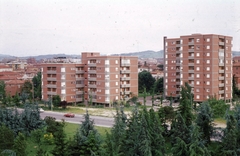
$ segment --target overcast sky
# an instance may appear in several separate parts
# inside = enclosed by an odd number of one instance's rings
[[[174,38],[183,35],[189,35],[194,33],[211,34],[219,34],[233,37],[233,50],[240,51],[240,0],[0,0],[0,54],[7,54],[17,56],[22,56],[65,53],[66,54],[81,54],[81,52],[95,51],[105,54],[113,54],[151,50],[158,51],[163,49],[163,37]]]

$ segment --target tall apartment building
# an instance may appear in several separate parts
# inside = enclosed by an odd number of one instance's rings
[[[56,62],[52,63],[42,63],[42,99],[47,100],[54,95],[59,95],[61,98],[61,100],[65,100],[69,103],[88,102],[92,101],[93,104],[102,104],[107,105],[111,102],[130,98],[133,95],[138,95],[138,57],[108,56],[100,56],[100,53],[82,53],[82,63],[73,63],[61,61],[61,63]]]
[[[194,95],[194,101],[198,102],[202,102],[207,100],[211,96],[227,101],[231,101],[232,97],[232,54],[231,50],[232,44],[232,37],[219,35],[209,34],[204,35],[200,34],[194,34],[186,36],[180,36],[180,38],[173,38],[169,39],[166,37],[164,37],[164,65],[165,69],[164,74],[165,96],[178,98],[180,95],[181,86],[187,82],[192,88],[192,92]]]

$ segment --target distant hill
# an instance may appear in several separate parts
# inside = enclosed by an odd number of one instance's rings
[[[148,51],[136,52],[125,53],[117,54],[112,54],[114,55],[129,56],[136,56],[140,58],[163,58],[163,50],[159,51],[155,52],[157,51],[153,51],[149,50]]]
[[[36,59],[36,60],[47,59],[53,58],[55,57],[59,57],[76,58],[81,58],[81,57],[80,53],[79,55],[74,54],[70,55],[64,54],[55,54],[43,55],[33,56],[19,57],[8,55],[0,54],[0,61],[4,59],[16,59],[14,58],[26,59],[30,57],[32,57]],[[120,55],[123,56],[136,56],[140,58],[163,58],[163,50],[157,51],[147,50],[149,51],[134,52],[126,53],[116,54],[112,54],[112,56]],[[240,56],[240,51],[232,51],[232,57],[239,56]]]

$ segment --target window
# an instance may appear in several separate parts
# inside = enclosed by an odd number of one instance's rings
[[[116,86],[118,86],[118,82],[116,82]]]
[[[210,49],[210,46],[208,45],[207,44],[206,49]]]
[[[200,99],[200,95],[196,95],[196,99]]]
[[[65,67],[62,67],[61,70],[61,72],[65,72]]]
[[[209,71],[210,71],[210,67],[207,67],[206,70]]]
[[[118,89],[116,89],[116,93],[118,93]]]
[[[109,94],[110,93],[108,88],[107,90],[106,88],[105,93],[105,94]]]
[[[196,78],[199,78],[200,76],[200,74],[196,74]]]
[[[206,89],[206,92],[210,92],[210,89]]]
[[[118,64],[118,60],[115,60],[115,64]]]
[[[199,64],[200,62],[200,60],[196,60],[196,63]]]
[[[116,78],[118,78],[118,75],[116,75]]]
[[[116,67],[115,70],[118,71],[118,67]]]
[[[196,56],[199,57],[200,55],[200,53],[196,53]]]
[[[116,96],[115,99],[118,100],[118,96]]]
[[[196,39],[196,42],[200,42],[200,39]]]
[[[209,78],[210,78],[210,74],[206,74],[206,77]]]
[[[206,56],[210,56],[210,53],[206,53]]]
[[[206,63],[209,64],[210,64],[210,60],[206,60]]]
[[[207,81],[206,84],[209,85],[210,85],[210,81]]]
[[[206,42],[210,42],[210,38],[208,38],[207,37]]]
[[[200,81],[196,81],[196,84],[199,85],[200,85]]]
[[[209,99],[209,96],[207,94],[206,99]]]
[[[109,60],[105,60],[105,65],[109,65]]]
[[[196,92],[199,92],[201,90],[197,89],[196,88]]]
[[[200,69],[200,67],[197,67],[196,70],[199,71]]]

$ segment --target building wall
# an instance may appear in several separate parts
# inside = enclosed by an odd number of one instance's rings
[[[109,56],[102,56],[98,53],[82,53],[82,64],[68,63],[46,63],[42,64],[42,90],[43,100],[47,100],[53,95],[60,95],[62,100],[66,100],[68,102],[80,102],[84,101],[86,105],[91,101],[95,104],[108,104],[116,100],[123,100],[123,98],[128,99],[133,95],[138,95],[138,58],[136,57]],[[61,71],[62,68],[65,68],[65,72]]]
[[[165,95],[168,96],[179,97],[180,95],[181,86],[185,84],[185,82],[189,83],[192,88],[192,92],[194,93],[194,101],[201,102],[207,100],[210,96],[214,96],[218,99],[231,100],[232,96],[231,91],[232,93],[232,75],[231,46],[232,48],[231,42],[232,38],[230,37],[210,34],[210,35],[193,34],[188,36],[180,36],[180,38],[166,39],[165,42],[165,75]]]

